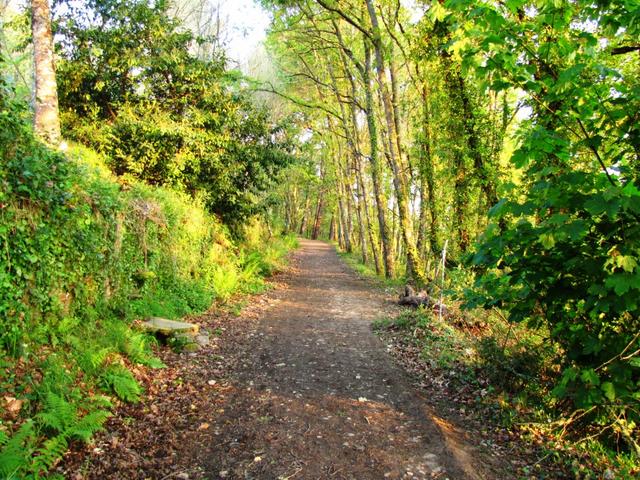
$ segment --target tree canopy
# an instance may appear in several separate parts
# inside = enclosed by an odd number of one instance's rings
[[[65,137],[79,141],[106,155],[114,172],[122,176],[129,175],[155,185],[171,185],[195,196],[202,195],[211,210],[228,222],[241,222],[260,209],[260,192],[265,190],[276,171],[290,161],[293,123],[286,118],[272,118],[247,95],[238,72],[226,70],[225,57],[199,58],[197,46],[210,41],[182,28],[179,19],[171,16],[168,2],[97,0],[89,2],[59,2],[56,20],[60,60],[57,71],[60,94],[60,106]]]

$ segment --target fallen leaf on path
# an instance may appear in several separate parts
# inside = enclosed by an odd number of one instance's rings
[[[11,418],[15,418],[18,414],[22,408],[24,401],[10,396],[4,397],[7,412],[9,413]]]

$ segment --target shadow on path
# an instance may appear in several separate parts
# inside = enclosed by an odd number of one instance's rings
[[[471,479],[496,478],[483,473],[463,435],[431,413],[404,373],[387,353],[383,344],[371,332],[370,323],[386,311],[380,293],[350,271],[340,260],[332,247],[321,242],[301,240],[301,249],[295,254],[293,271],[284,277],[284,288],[271,293],[273,306],[263,315],[236,371],[231,373],[230,384],[220,415],[215,420],[215,436],[220,442],[212,444],[209,452],[201,452],[210,478],[259,479],[424,479],[428,478]]]

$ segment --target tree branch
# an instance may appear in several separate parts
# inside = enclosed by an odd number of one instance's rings
[[[301,99],[294,97],[283,92],[279,91],[269,82],[265,83],[269,88],[261,87],[256,81],[256,86],[249,89],[250,91],[255,92],[262,92],[271,93],[279,96],[285,99],[290,101],[295,104],[306,108],[320,110],[336,118],[341,119],[340,115],[328,108],[323,105],[307,102]],[[261,85],[265,85],[264,83]]]
[[[316,0],[322,7],[329,11],[337,14],[348,23],[364,34],[367,38],[372,39],[371,33],[365,28],[357,22],[344,13],[343,11],[336,7],[330,6],[327,1],[323,0]]]

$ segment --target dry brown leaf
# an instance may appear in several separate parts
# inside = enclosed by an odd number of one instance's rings
[[[24,401],[20,399],[16,399],[15,397],[5,396],[4,398],[6,411],[8,412],[11,418],[16,418],[22,408]]]

